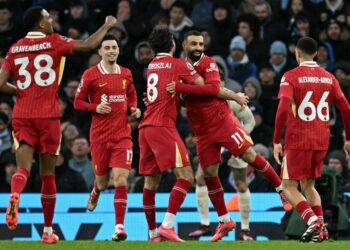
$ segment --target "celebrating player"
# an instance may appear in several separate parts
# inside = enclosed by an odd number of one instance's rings
[[[280,157],[284,155],[282,166],[282,174],[284,191],[287,198],[303,219],[308,226],[300,240],[304,242],[320,242],[328,238],[328,233],[323,220],[323,214],[320,197],[315,187],[315,179],[321,176],[324,160],[329,146],[330,130],[329,115],[330,105],[334,104],[341,112],[346,135],[346,141],[344,147],[346,153],[350,154],[350,107],[340,88],[339,84],[335,77],[318,65],[313,60],[317,53],[317,43],[311,37],[303,37],[297,43],[295,54],[299,66],[285,73],[281,80],[279,96],[280,101],[276,115],[274,141],[274,156],[277,163],[281,164]],[[282,133],[286,123],[286,132],[283,152],[281,141]],[[300,184],[303,194],[298,190]]]
[[[197,141],[197,149],[199,161],[203,169],[209,196],[212,203],[218,214],[220,222],[211,241],[215,242],[219,240],[235,227],[236,223],[230,218],[225,205],[223,188],[218,177],[218,167],[221,160],[220,151],[222,146],[228,149],[235,157],[239,156],[246,162],[255,168],[261,171],[264,176],[272,183],[279,194],[284,206],[285,210],[291,210],[290,204],[285,199],[283,194],[281,180],[271,165],[262,156],[257,154],[252,147],[253,143],[250,137],[244,128],[233,115],[226,101],[210,96],[188,95],[185,99],[188,115],[190,125],[196,135]],[[197,31],[193,30],[186,33],[184,37],[183,48],[187,55],[187,60],[193,65],[196,70],[205,80],[205,85],[220,85],[220,80],[217,66],[214,60],[203,53],[204,44],[202,35]],[[192,91],[191,86],[176,82],[169,85],[174,85],[175,92],[196,93]],[[170,93],[173,89],[169,87]]]
[[[79,110],[92,112],[93,114],[90,136],[92,161],[96,177],[93,189],[88,200],[87,209],[92,212],[97,205],[100,192],[107,188],[111,170],[115,188],[114,201],[116,224],[112,240],[117,241],[125,240],[127,235],[124,229],[124,220],[127,203],[127,180],[131,166],[133,153],[132,148],[131,131],[127,115],[128,107],[132,116],[139,118],[141,113],[137,106],[137,96],[133,84],[133,79],[130,70],[115,63],[119,54],[119,48],[116,37],[107,34],[102,41],[98,51],[103,60],[97,65],[85,71],[75,98],[74,107]],[[91,101],[87,102],[87,98]]]
[[[239,206],[241,221],[241,239],[244,240],[254,240],[250,235],[249,223],[250,203],[250,193],[247,181],[247,168],[248,164],[238,157],[231,156],[227,164],[232,167],[234,178],[237,188],[239,200]],[[200,213],[201,222],[199,228],[189,234],[189,237],[196,238],[207,235],[211,235],[209,216],[209,200],[207,187],[205,183],[203,169],[199,166],[196,173],[196,193],[199,213]],[[253,115],[249,108],[246,105],[243,109],[240,105],[234,101],[229,101],[229,105],[233,113],[249,133],[254,129],[255,124],[255,120]],[[223,87],[225,77],[224,72],[219,69],[221,84]]]
[[[13,114],[13,120],[14,138],[16,146],[16,158],[19,168],[12,177],[11,184],[11,194],[9,203],[6,213],[6,219],[7,225],[10,230],[16,229],[18,222],[18,211],[21,193],[25,187],[31,168],[34,150],[38,150],[40,154],[40,172],[42,181],[41,198],[44,216],[44,231],[41,242],[50,244],[58,242],[58,236],[53,233],[52,224],[56,199],[55,166],[61,140],[59,99],[57,93],[62,76],[65,56],[70,55],[74,52],[82,52],[91,50],[97,46],[110,27],[114,26],[117,20],[109,15],[104,24],[99,30],[84,41],[77,41],[63,37],[53,32],[52,20],[47,11],[40,7],[34,7],[27,10],[23,17],[24,26],[29,30],[28,34],[10,48],[0,73],[0,87],[4,85],[11,77],[17,88],[17,96]]]

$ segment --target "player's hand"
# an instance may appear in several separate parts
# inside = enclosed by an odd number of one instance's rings
[[[147,94],[146,92],[143,92],[143,99],[142,100],[145,106],[147,107],[149,103],[148,101]]]
[[[172,81],[174,82],[172,82],[168,84],[167,84],[166,88],[167,92],[168,92],[173,95],[174,94],[176,94],[176,82]]]
[[[240,93],[236,93],[235,96],[235,101],[243,107],[244,107],[248,104],[249,100],[249,97],[247,96],[243,93],[239,92]]]
[[[102,103],[100,104],[96,107],[96,112],[99,114],[104,115],[109,114],[112,110],[110,106],[109,107],[109,103],[103,104]]]
[[[274,155],[275,161],[279,164],[277,165],[281,165],[280,157],[283,157],[283,150],[282,145],[281,143],[275,144],[274,142]]]
[[[348,158],[350,155],[350,141],[345,141],[344,146],[344,150]]]
[[[137,119],[138,118],[141,116],[141,112],[140,109],[133,107],[131,107],[130,110],[131,116],[132,116]]]
[[[105,25],[106,25],[110,28],[111,28],[117,23],[117,19],[113,16],[110,15],[106,17],[105,21]]]

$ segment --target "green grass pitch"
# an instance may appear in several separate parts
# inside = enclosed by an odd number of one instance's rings
[[[38,250],[42,249],[59,250],[71,249],[76,250],[92,250],[96,249],[101,250],[167,250],[251,250],[309,250],[346,250],[350,249],[350,241],[329,241],[321,243],[300,243],[297,241],[260,241],[246,242],[238,241],[213,243],[209,242],[188,241],[184,243],[173,243],[169,242],[157,243],[124,241],[126,242],[98,241],[62,241],[55,245],[44,245],[39,242],[25,241],[0,241],[0,250],[15,250],[19,249],[28,250]]]

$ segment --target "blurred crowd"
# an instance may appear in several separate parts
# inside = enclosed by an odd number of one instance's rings
[[[317,60],[318,64],[334,74],[340,83],[346,97],[350,101],[350,18],[350,1],[339,0],[144,0],[0,0],[0,67],[12,43],[25,36],[26,32],[22,27],[21,17],[27,8],[40,5],[46,8],[52,17],[55,31],[65,36],[76,39],[85,39],[103,24],[106,15],[114,15],[119,22],[109,31],[120,40],[121,47],[118,63],[131,69],[140,107],[143,112],[145,108],[142,99],[147,86],[145,77],[148,64],[154,55],[146,38],[154,27],[167,27],[173,32],[176,42],[176,57],[184,57],[181,44],[184,33],[192,29],[197,29],[203,34],[206,54],[215,58],[219,67],[226,74],[225,85],[231,90],[244,92],[250,99],[249,106],[255,117],[256,125],[251,135],[257,145],[256,150],[274,163],[271,157],[274,120],[278,102],[279,83],[283,73],[297,65],[294,56],[295,44],[300,37],[310,36],[317,40],[319,44]],[[88,192],[92,188],[94,177],[90,155],[89,134],[91,114],[74,110],[73,102],[83,71],[101,61],[100,55],[95,51],[91,53],[83,53],[67,58],[66,65],[59,94],[62,117],[61,123],[62,137],[62,144],[56,167],[57,192]],[[11,115],[14,102],[14,97],[0,95],[0,192],[10,192],[10,178],[17,168],[12,143]],[[329,155],[325,163],[336,170],[341,177],[342,190],[350,192],[350,159],[342,153],[343,132],[340,114],[336,109],[331,108],[331,138]],[[134,148],[134,158],[129,180],[129,192],[142,192],[143,177],[138,174],[139,157],[137,120],[130,118]],[[193,168],[197,169],[196,143],[195,138],[187,121],[186,108],[181,106],[178,118],[177,127],[188,148]],[[249,187],[252,192],[264,192],[275,190],[254,168],[249,168],[248,173]],[[27,192],[40,192],[40,183],[38,162],[34,161],[30,180],[26,188]],[[220,167],[220,178],[226,191],[236,191],[230,167]],[[159,192],[169,192],[177,179],[170,173],[164,173]],[[223,151],[223,166],[229,157]]]

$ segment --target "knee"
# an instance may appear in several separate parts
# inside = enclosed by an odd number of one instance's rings
[[[256,157],[256,154],[254,150],[251,149],[253,148],[250,148],[244,152],[241,156],[241,157],[245,162],[250,163],[254,162]]]
[[[145,188],[149,190],[157,190],[158,188],[161,177],[155,176],[147,176],[145,177],[144,188]]]
[[[243,193],[247,191],[248,187],[246,183],[242,181],[236,181],[237,191],[241,193]]]
[[[194,183],[194,178],[193,174],[190,174],[182,176],[179,178],[178,179],[182,178],[180,179],[185,179],[186,180],[192,184]]]
[[[104,181],[96,181],[96,183],[98,190],[102,191],[106,189],[108,185],[108,183]]]
[[[206,184],[205,185],[204,175],[202,174],[198,175],[196,175],[196,179],[195,177],[196,181],[196,185],[199,186],[205,186]]]
[[[117,175],[119,176],[115,176],[114,179],[114,185],[117,186],[126,186],[127,184],[127,176],[123,175]]]

